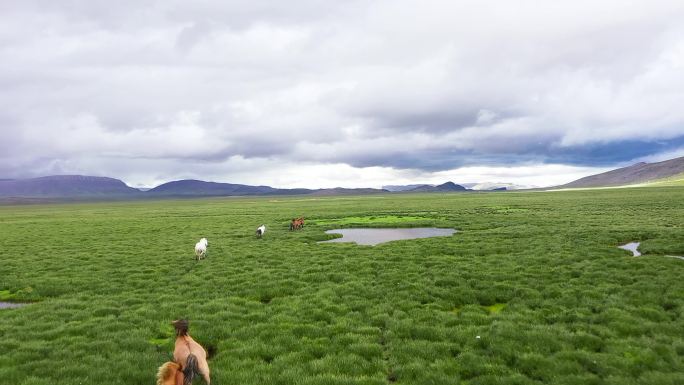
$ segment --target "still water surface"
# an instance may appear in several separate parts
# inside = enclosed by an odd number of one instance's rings
[[[638,256],[641,256],[641,254],[638,250],[638,248],[640,244],[640,242],[631,242],[624,245],[618,246],[621,249],[627,250],[632,252],[634,257]]]
[[[0,300],[0,309],[5,309],[18,308],[27,305],[26,303],[19,303],[5,302],[1,302]]]
[[[391,241],[424,238],[450,236],[457,232],[455,229],[443,228],[355,228],[351,229],[337,229],[325,231],[328,234],[341,234],[343,238],[337,238],[330,240],[319,242],[320,243],[329,243],[354,242],[360,245],[375,245]]]

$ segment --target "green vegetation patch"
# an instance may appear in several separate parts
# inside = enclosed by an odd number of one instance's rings
[[[504,207],[502,208],[495,209],[496,214],[497,213],[514,213],[527,212],[530,210],[526,208],[508,207]]]
[[[497,314],[501,312],[507,305],[508,304],[502,303],[495,303],[495,304],[487,306],[483,306],[485,310],[486,310],[491,314]]]
[[[656,237],[652,239],[648,239],[640,243],[639,250],[645,255],[665,255],[684,256],[684,230],[681,230],[666,238]],[[681,227],[673,227],[677,228],[681,229]]]
[[[170,323],[161,323],[158,327],[156,332],[155,337],[148,339],[148,342],[153,345],[159,347],[168,347],[173,345],[175,338],[175,333],[173,328]]]
[[[424,217],[412,216],[400,216],[389,215],[385,216],[361,216],[326,219],[314,220],[313,223],[324,226],[329,225],[366,225],[389,224],[399,224],[421,222],[430,221],[434,219]]]
[[[525,207],[518,207],[503,205],[494,205],[492,206],[478,207],[474,209],[474,212],[485,214],[505,214],[520,213],[524,213],[530,211],[530,209]]]
[[[508,305],[504,303],[496,303],[494,304],[485,306],[481,304],[479,308],[491,315],[494,315],[499,313]],[[481,312],[476,306],[472,305],[466,305],[464,306],[458,306],[452,308],[448,311],[454,314],[460,314],[465,311],[473,312],[477,314]]]
[[[34,302],[39,299],[38,295],[33,288],[29,286],[18,290],[14,292],[7,290],[0,290],[0,301],[7,302]]]
[[[673,176],[653,181],[645,183],[645,186],[652,187],[678,186],[684,186],[684,172]]]
[[[6,301],[6,302],[10,301],[15,300],[16,296],[13,294],[8,290],[0,290],[0,301]]]

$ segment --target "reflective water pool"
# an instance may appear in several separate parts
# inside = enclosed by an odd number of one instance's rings
[[[640,242],[631,242],[624,245],[618,246],[618,248],[630,251],[633,253],[633,256],[641,256],[641,254],[638,250],[638,248],[640,244]]]
[[[341,234],[343,238],[338,238],[320,242],[318,243],[329,243],[354,242],[360,245],[375,245],[391,241],[424,238],[450,236],[458,231],[454,229],[444,228],[355,228],[353,229],[337,229],[325,231],[328,234]]]
[[[5,302],[1,302],[0,300],[0,309],[6,309],[17,308],[22,307],[28,305],[25,303],[19,303]]]

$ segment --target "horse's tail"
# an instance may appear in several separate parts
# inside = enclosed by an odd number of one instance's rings
[[[175,377],[177,371],[180,370],[180,365],[174,362],[169,361],[160,366],[157,373],[157,385],[163,385],[165,381],[167,381],[171,376]]]
[[[194,377],[197,374],[199,374],[198,362],[197,358],[194,354],[190,353],[186,360],[186,364],[183,369],[184,379],[183,385],[191,385]]]

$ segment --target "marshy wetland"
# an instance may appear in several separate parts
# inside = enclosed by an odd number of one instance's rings
[[[158,366],[170,358],[173,347],[172,319],[190,318],[192,337],[211,350],[212,383],[222,384],[579,384],[682,384],[684,375],[684,261],[660,256],[684,255],[684,187],[540,193],[424,194],[296,199],[242,198],[0,207],[0,302],[31,302],[30,306],[0,310],[0,382],[15,385],[152,384]],[[459,229],[455,235],[391,242],[368,248],[351,243],[317,244],[333,238],[326,230],[358,228],[427,227]],[[203,236],[209,239],[209,256],[197,263],[192,246]],[[636,258],[616,246],[637,240],[643,256]],[[289,220],[302,214],[308,219],[303,230],[288,231]],[[254,228],[264,222],[269,228],[263,239],[254,239]]]

